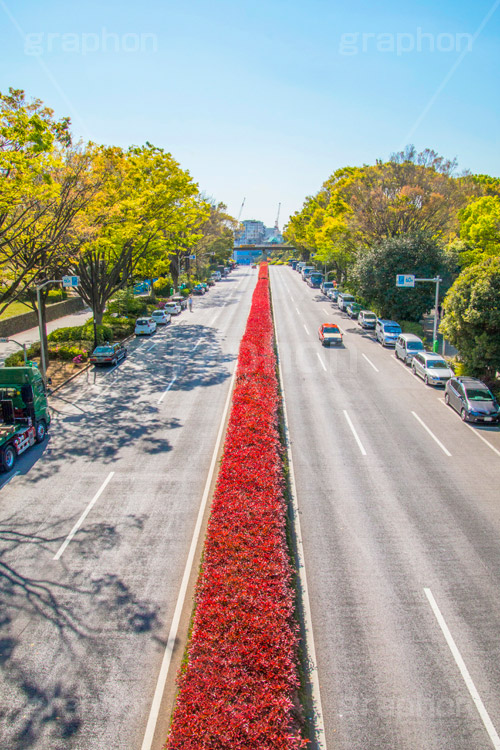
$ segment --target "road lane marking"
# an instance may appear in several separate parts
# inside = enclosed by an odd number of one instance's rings
[[[483,723],[493,745],[496,750],[500,750],[500,739],[478,692],[458,648],[430,589],[424,587],[424,592],[427,598],[451,652]]]
[[[300,311],[296,306],[295,308],[296,310],[299,315],[301,315]]]
[[[290,297],[293,303],[294,302],[295,302],[294,298],[290,293]]]
[[[146,353],[150,351],[155,347],[156,347],[158,342],[154,341],[148,349],[146,349]]]
[[[309,332],[305,324],[303,324],[305,330],[307,334],[308,336],[309,334]]]
[[[236,368],[230,382],[229,389],[225,404],[203,493],[194,530],[175,609],[155,690],[142,745],[140,750],[151,750],[162,699],[172,656],[177,639],[177,632],[184,604],[197,546],[214,473],[217,465],[217,460],[221,443],[223,437],[227,414],[229,409],[236,375]]]
[[[108,476],[90,502],[87,507],[73,527],[63,543],[53,558],[53,560],[59,560],[65,550],[79,529],[81,525],[107,486],[114,474],[114,472],[110,472]]]
[[[378,368],[374,365],[372,361],[363,353],[362,354],[363,358],[367,361],[376,372],[379,372]]]
[[[411,413],[424,428],[433,439],[439,446],[447,456],[451,457],[451,454],[423,421],[413,410]]]
[[[293,510],[293,523],[295,534],[298,576],[300,581],[299,594],[304,616],[305,645],[308,667],[308,677],[310,681],[312,697],[313,719],[313,727],[315,731],[316,746],[317,750],[327,750],[318,670],[307,577],[306,563],[303,545],[300,521],[300,515],[291,446],[286,402],[284,390],[284,384],[275,319],[273,309],[273,318],[277,351],[278,372],[281,385],[281,395],[283,407],[283,413],[284,429],[289,471],[288,473],[291,503]],[[149,750],[148,747],[141,750]]]
[[[169,391],[173,385],[177,378],[177,376],[174,376],[172,380],[170,382],[166,389],[163,393],[159,399],[157,403],[161,403],[166,395]]]
[[[394,360],[391,360],[394,362],[404,369],[405,372],[410,375],[413,376],[414,374],[411,368],[412,367],[409,367],[397,357],[395,356]]]
[[[344,415],[354,436],[362,455],[367,455],[365,450],[351,420],[346,410],[344,410]]]
[[[500,451],[493,446],[480,432],[470,425],[466,423],[463,424],[467,427],[481,440],[493,451],[500,457]],[[445,401],[442,397],[438,397],[438,400],[447,408],[452,408],[447,405]]]
[[[195,350],[198,346],[202,340],[203,339],[199,338],[193,347],[191,351],[194,352]]]
[[[327,368],[322,359],[319,353],[317,351],[317,356],[324,370],[327,371]]]

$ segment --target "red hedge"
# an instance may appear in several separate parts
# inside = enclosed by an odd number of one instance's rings
[[[203,569],[197,585],[195,614],[187,666],[179,677],[179,693],[171,729],[166,745],[167,750],[294,750],[306,744],[301,739],[294,699],[299,683],[296,670],[297,630],[293,620],[294,599],[291,584],[292,571],[288,557],[285,530],[286,507],[283,497],[283,472],[278,427],[279,395],[274,351],[267,265],[261,265],[246,329],[240,347],[236,382],[223,456],[205,542]]]

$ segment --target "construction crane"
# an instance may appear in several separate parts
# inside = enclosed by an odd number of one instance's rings
[[[239,223],[242,213],[243,209],[246,199],[246,197],[244,197],[240,208],[237,220]]]
[[[279,217],[280,213],[281,203],[279,203],[278,206],[278,210],[275,222],[274,228],[279,232]]]

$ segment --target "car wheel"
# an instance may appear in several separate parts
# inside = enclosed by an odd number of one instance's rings
[[[12,445],[8,445],[4,447],[0,455],[2,469],[7,472],[11,470],[15,464],[16,458],[16,453],[14,448]]]
[[[462,421],[466,422],[468,419],[468,417],[467,412],[465,408],[462,408],[460,414]]]
[[[35,424],[36,438],[36,443],[41,443],[45,439],[47,431],[46,424],[45,420],[41,420]]]
[[[415,375],[417,375],[416,370],[416,369],[413,365],[412,368],[411,367],[413,375],[417,376]]]
[[[424,381],[425,385],[429,386],[429,382],[427,374],[424,377]]]
[[[449,394],[447,393],[446,392],[444,398],[446,405],[448,405],[449,407],[450,403]]]
[[[394,354],[397,360],[398,359],[399,361],[399,355],[397,350],[395,350]]]
[[[117,364],[117,360],[115,357],[111,362],[112,366],[116,366]]]

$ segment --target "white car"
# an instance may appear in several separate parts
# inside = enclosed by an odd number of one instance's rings
[[[154,320],[157,325],[165,325],[169,323],[171,319],[171,314],[164,309],[159,309],[153,311],[151,315],[152,319]]]
[[[152,317],[141,317],[136,320],[135,329],[135,335],[151,335],[156,331],[157,325],[155,321]]]
[[[171,315],[177,315],[181,313],[181,306],[178,304],[174,302],[167,302],[164,307],[163,310]]]

